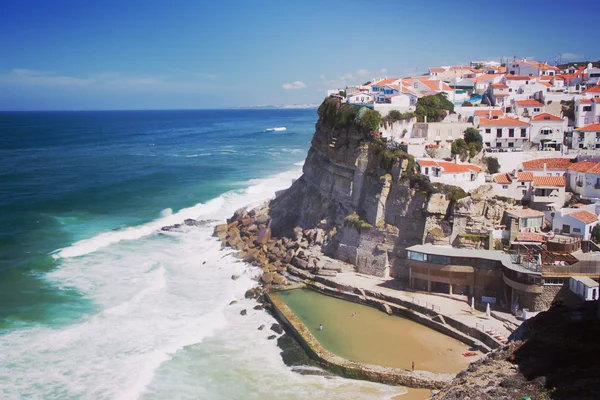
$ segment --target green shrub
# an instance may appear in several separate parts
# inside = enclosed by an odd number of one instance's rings
[[[361,119],[360,123],[362,128],[367,131],[376,131],[379,129],[381,122],[381,116],[379,112],[374,110],[368,109],[365,113]]]
[[[497,158],[495,157],[486,157],[482,160],[486,163],[488,173],[493,174],[499,172],[500,168],[500,165]]]
[[[344,222],[344,227],[351,227],[355,229],[360,232],[364,232],[369,230],[373,228],[373,226],[365,221],[362,220],[358,214],[355,212],[345,217]]]

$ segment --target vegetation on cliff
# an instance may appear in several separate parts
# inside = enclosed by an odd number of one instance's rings
[[[321,121],[326,125],[332,127],[342,127],[346,128],[354,125],[365,133],[378,130],[382,120],[381,115],[377,111],[367,108],[341,102],[340,98],[332,97],[328,97],[321,105],[318,110]]]
[[[483,139],[481,135],[477,129],[470,127],[464,131],[464,139],[460,138],[453,142],[451,146],[451,153],[454,155],[458,155],[461,161],[464,161],[468,158],[472,158],[476,156],[483,148]]]
[[[355,212],[345,217],[344,222],[344,226],[347,227],[352,227],[359,231],[360,232],[364,232],[369,230],[373,228],[373,226],[360,218],[360,216]]]

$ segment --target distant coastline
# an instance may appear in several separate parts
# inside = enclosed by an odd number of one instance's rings
[[[313,103],[308,103],[306,104],[287,104],[271,105],[254,105],[246,106],[232,107],[232,109],[314,109],[318,108],[319,104]]]

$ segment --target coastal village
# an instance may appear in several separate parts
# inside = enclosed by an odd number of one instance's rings
[[[504,64],[474,61],[470,66],[431,67],[428,74],[419,77],[374,79],[364,84],[331,90],[319,109],[315,133],[303,169],[303,175],[269,202],[253,210],[240,209],[226,222],[213,230],[224,246],[238,251],[238,257],[261,268],[261,288],[249,290],[245,298],[256,298],[272,311],[308,353],[323,366],[344,376],[441,391],[433,398],[455,399],[487,393],[485,398],[513,398],[525,388],[535,398],[547,398],[550,385],[565,393],[574,390],[556,359],[568,360],[570,368],[595,382],[590,369],[571,360],[598,349],[562,339],[570,326],[559,322],[576,314],[590,326],[577,331],[585,343],[597,329],[600,269],[600,107],[600,69],[590,64],[562,69],[543,63],[515,59]],[[401,360],[392,368],[346,360],[324,348],[317,340],[324,325],[307,326],[278,293],[299,288],[304,288],[399,315],[470,345],[461,357],[474,357],[467,376],[410,367]],[[531,374],[543,374],[548,381],[532,383],[514,364],[526,352]],[[489,382],[472,393],[463,383],[483,374]],[[541,346],[535,351],[528,350],[527,342]],[[507,380],[515,382],[508,386],[496,385]],[[279,325],[271,330],[283,333]],[[553,372],[543,369],[553,364]]]

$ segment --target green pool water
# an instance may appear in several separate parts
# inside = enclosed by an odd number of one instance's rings
[[[447,373],[456,373],[465,368],[472,359],[461,355],[469,349],[467,345],[411,320],[397,316],[391,316],[374,308],[330,297],[308,289],[299,289],[277,293],[281,298],[309,329],[325,348],[335,354],[352,361],[406,369],[411,369],[411,363],[415,362],[415,369]],[[318,329],[322,323],[323,329]]]

